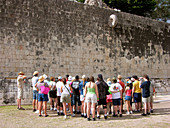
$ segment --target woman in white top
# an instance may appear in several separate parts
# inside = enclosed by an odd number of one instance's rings
[[[68,103],[69,109],[71,113],[72,116],[75,116],[75,114],[73,114],[71,103],[71,96],[70,98],[72,87],[71,89],[71,85],[69,83],[71,82],[67,81],[67,83],[65,78],[63,78],[63,85],[61,87],[61,101],[63,104],[64,114],[65,114],[64,118],[66,119],[67,118],[66,103]]]
[[[92,75],[90,78],[90,82],[87,83],[85,87],[85,93],[84,97],[86,97],[87,107],[87,119],[88,121],[92,120],[90,119],[90,115],[91,103],[92,105],[92,117],[94,122],[95,120],[95,108],[96,104],[99,99],[98,90],[97,86],[94,82],[94,78]]]

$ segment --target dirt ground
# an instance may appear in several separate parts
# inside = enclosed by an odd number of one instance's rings
[[[80,127],[85,128],[108,127],[107,128],[111,127],[128,128],[132,127],[149,128],[159,128],[161,127],[166,128],[170,128],[170,95],[165,95],[161,96],[157,96],[154,100],[154,113],[150,115],[145,117],[141,116],[141,113],[136,113],[129,115],[123,114],[123,117],[113,117],[110,115],[107,120],[104,120],[103,115],[100,120],[92,121],[86,121],[88,120],[81,117],[79,116],[81,115],[76,115],[76,117],[69,117],[69,119],[65,120],[64,121],[63,116],[57,116],[56,111],[52,111],[48,110],[49,117],[39,117],[38,114],[32,112],[32,107],[31,105],[27,105],[23,106],[26,110],[19,110],[15,109],[18,107],[14,106],[0,106],[0,128],[60,128],[58,127],[63,128],[65,127],[72,128]]]

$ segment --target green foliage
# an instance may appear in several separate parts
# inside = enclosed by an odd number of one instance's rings
[[[78,0],[76,1],[84,3],[85,0]]]
[[[152,13],[156,6],[156,1],[154,0],[103,0],[109,7],[114,8],[120,9],[121,11],[126,12],[133,14],[134,14],[142,16],[146,16],[150,17]]]
[[[152,15],[152,18],[159,20],[160,20],[167,22],[165,21],[170,20],[170,1],[168,0],[156,0],[157,4],[155,9]]]

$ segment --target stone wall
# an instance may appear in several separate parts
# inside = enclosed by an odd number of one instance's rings
[[[88,76],[92,75],[96,77],[98,73],[104,74],[104,78],[112,77],[120,74],[124,76],[131,76],[134,74],[140,76],[145,73],[154,78],[161,78],[165,79],[170,78],[170,51],[170,24],[156,21],[151,19],[133,15],[108,9],[104,9],[75,2],[64,0],[0,0],[0,78],[11,77],[16,77],[18,72],[21,71],[25,72],[26,76],[31,77],[33,72],[36,70],[40,71],[40,75],[45,73],[49,76],[53,76],[57,77],[58,75],[65,76],[67,73],[73,76],[77,74],[82,75],[84,74]],[[118,16],[118,25],[114,28],[109,27],[108,22],[109,17],[112,13]],[[13,88],[15,82],[10,81],[1,84],[0,87],[9,86]]]

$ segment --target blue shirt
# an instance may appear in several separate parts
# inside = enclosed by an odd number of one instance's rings
[[[87,82],[87,81],[84,82],[84,86],[83,84],[83,81],[81,81],[79,86],[80,94],[81,95],[85,95],[83,93],[85,86]]]
[[[141,87],[143,89],[142,93],[142,97],[145,98],[149,97],[150,95],[150,81],[145,81],[140,85],[140,89]]]

